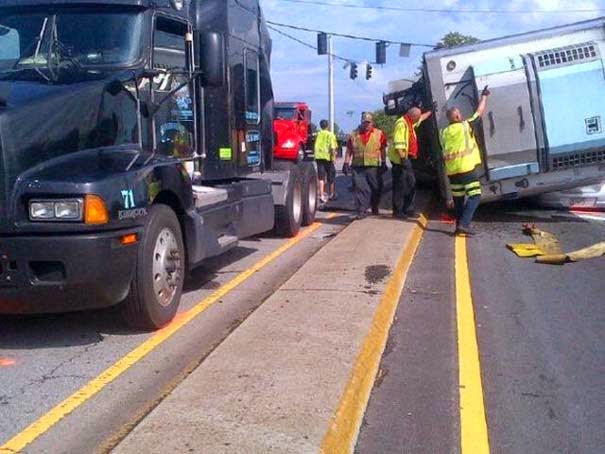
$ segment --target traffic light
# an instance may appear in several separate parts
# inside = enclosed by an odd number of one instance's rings
[[[327,34],[325,33],[319,33],[317,36],[317,51],[318,55],[327,55],[328,51]]]
[[[385,64],[386,62],[386,51],[387,43],[383,41],[380,41],[376,43],[376,63],[379,64]]]
[[[373,72],[373,67],[369,64],[367,64],[366,71],[366,80],[368,80],[372,78]]]
[[[358,77],[358,65],[355,63],[351,63],[350,70],[350,78],[354,80],[355,79]]]

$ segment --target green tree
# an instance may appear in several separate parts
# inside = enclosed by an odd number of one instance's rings
[[[459,46],[467,44],[474,44],[480,42],[479,38],[469,35],[464,35],[458,32],[450,32],[446,34],[436,46],[437,49],[446,48],[450,48]]]
[[[467,44],[474,44],[480,42],[480,39],[470,35],[464,35],[458,32],[449,32],[439,41],[435,47],[435,49],[451,48]],[[415,74],[416,77],[420,77],[423,73],[422,64],[418,69]]]
[[[397,117],[395,116],[390,116],[385,113],[384,110],[377,110],[372,113],[374,125],[379,129],[382,130],[389,139],[392,138],[395,124]]]

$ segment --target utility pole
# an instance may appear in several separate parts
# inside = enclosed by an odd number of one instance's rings
[[[334,75],[333,52],[333,45],[332,36],[328,34],[328,57],[329,87],[328,91],[329,103],[329,118],[330,130],[334,132],[335,119],[334,104]]]

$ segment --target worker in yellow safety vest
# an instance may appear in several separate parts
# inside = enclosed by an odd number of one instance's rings
[[[352,173],[355,204],[357,212],[357,219],[364,219],[367,215],[367,210],[371,207],[372,215],[378,215],[382,189],[382,176],[387,169],[386,158],[387,139],[383,131],[374,127],[372,114],[366,111],[362,116],[362,124],[352,132],[348,142],[343,171],[345,175]]]
[[[325,204],[328,200],[332,200],[336,199],[335,184],[336,171],[334,161],[335,161],[338,144],[335,134],[329,128],[329,122],[326,120],[320,120],[320,130],[317,135],[314,146],[314,156],[317,166],[319,195],[321,202]],[[330,196],[326,192],[326,184],[330,192]]]
[[[481,163],[481,154],[472,129],[471,123],[482,116],[487,106],[487,99],[490,94],[487,85],[482,92],[478,108],[470,118],[464,120],[458,108],[452,108],[447,111],[447,117],[450,124],[441,131],[441,140],[445,169],[449,180],[453,198],[453,202],[449,202],[450,208],[454,208],[456,221],[456,234],[467,235],[473,235],[470,225],[481,198],[481,188],[477,168]]]
[[[417,107],[411,107],[406,114],[396,120],[393,135],[393,146],[389,148],[388,156],[391,163],[392,179],[392,195],[393,217],[400,219],[417,216],[413,208],[416,191],[416,180],[412,161],[418,158],[418,143],[416,131],[420,124],[432,115],[431,111],[423,112]]]

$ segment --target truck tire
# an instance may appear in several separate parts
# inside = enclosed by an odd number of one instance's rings
[[[177,311],[182,291],[185,272],[185,255],[181,229],[174,211],[166,205],[156,204],[150,209],[137,257],[134,275],[129,294],[121,307],[123,316],[127,323],[134,328],[146,330],[154,330],[163,327],[173,319]]]
[[[305,226],[311,225],[315,220],[317,208],[318,195],[317,192],[318,188],[317,177],[313,164],[305,163],[302,168],[303,182],[303,210],[302,225]]]
[[[288,237],[293,237],[299,233],[302,222],[304,208],[303,205],[303,191],[302,174],[297,167],[293,167],[290,172],[290,179],[289,177],[285,206],[277,205],[275,208],[275,231],[280,235]]]
[[[297,164],[302,162],[306,160],[306,154],[305,147],[301,145],[299,148],[299,149],[296,161],[295,161]]]

